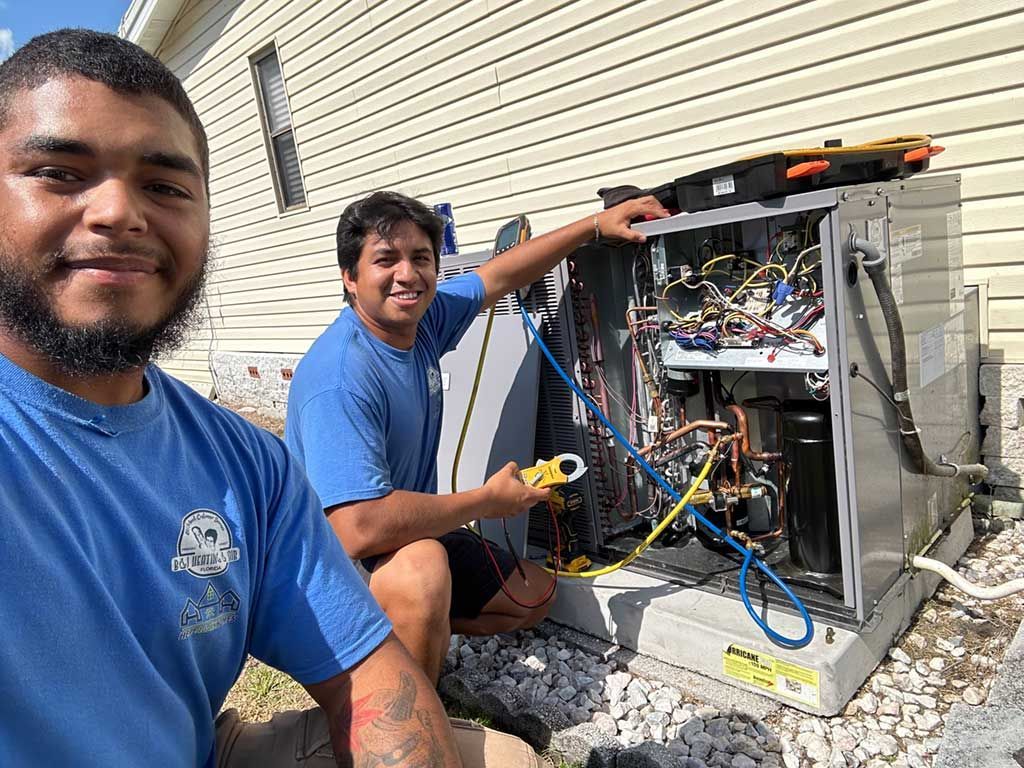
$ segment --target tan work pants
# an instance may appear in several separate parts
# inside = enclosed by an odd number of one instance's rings
[[[217,768],[336,768],[326,720],[319,707],[303,711],[289,711],[275,714],[268,723],[243,723],[234,708],[221,713],[216,722]],[[550,762],[536,754],[529,745],[517,737],[492,730],[466,720],[452,719],[451,723],[464,768],[551,768]]]

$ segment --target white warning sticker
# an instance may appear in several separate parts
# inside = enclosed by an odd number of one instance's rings
[[[890,276],[891,289],[895,300],[898,305],[904,304],[903,281],[903,268],[901,264],[896,264],[891,267]]]
[[[947,233],[947,257],[949,269],[949,310],[952,317],[964,311],[964,287],[961,210],[957,210],[946,213]]]
[[[712,179],[713,196],[719,196],[727,194],[731,194],[735,192],[735,184],[733,175],[724,175],[726,176],[716,177]]]
[[[946,372],[955,369],[966,360],[964,313],[961,312],[945,322],[945,364]]]
[[[914,226],[890,231],[891,264],[900,264],[921,257],[923,250],[922,225],[912,225]]]

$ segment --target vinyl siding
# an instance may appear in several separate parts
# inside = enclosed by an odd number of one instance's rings
[[[206,358],[211,350],[302,354],[342,305],[333,243],[336,218],[345,204],[373,189],[396,188],[430,202],[449,201],[454,205],[460,245],[466,251],[487,247],[498,225],[519,211],[528,212],[538,233],[594,211],[597,187],[623,183],[651,185],[758,151],[817,144],[836,136],[849,143],[903,133],[929,132],[948,150],[933,160],[933,171],[962,173],[966,281],[989,280],[989,359],[1024,362],[1024,220],[1024,8],[1018,0],[898,2],[883,0],[797,2],[781,0],[703,2],[595,0],[464,0],[316,2],[312,0],[191,0],[156,53],[182,78],[210,134],[212,224],[217,253],[205,324],[187,349],[163,365],[198,386],[209,386]],[[308,209],[279,214],[247,58],[273,39],[278,45],[307,192]]]

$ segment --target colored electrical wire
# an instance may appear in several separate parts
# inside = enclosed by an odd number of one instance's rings
[[[739,578],[739,591],[745,608],[754,622],[773,641],[783,646],[795,649],[804,647],[810,643],[814,635],[813,623],[806,608],[795,594],[770,568],[739,542],[712,523],[684,499],[639,453],[635,447],[628,442],[592,401],[562,369],[528,315],[521,298],[517,296],[517,300],[524,323],[546,358],[560,377],[633,457],[645,471],[678,505],[744,557]],[[747,577],[752,563],[779,588],[797,610],[805,624],[805,634],[794,640],[775,631],[756,613],[747,594]],[[559,574],[556,570],[556,575],[566,576],[566,571]]]

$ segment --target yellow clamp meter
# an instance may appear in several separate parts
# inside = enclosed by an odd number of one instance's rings
[[[565,453],[554,457],[548,461],[539,461],[535,466],[524,469],[519,472],[520,478],[526,485],[542,489],[560,486],[573,481],[583,476],[587,468],[581,457],[575,454]],[[562,463],[572,463],[574,468],[568,475],[562,469]]]

